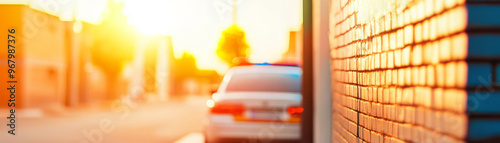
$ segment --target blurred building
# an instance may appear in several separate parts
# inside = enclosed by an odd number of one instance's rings
[[[95,33],[96,25],[84,22],[70,21],[62,21],[61,17],[36,10],[25,4],[9,4],[5,5],[0,5],[0,12],[9,14],[0,15],[1,22],[0,28],[5,29],[13,28],[17,31],[14,35],[16,40],[16,53],[14,59],[16,63],[15,72],[16,76],[14,80],[17,80],[16,103],[16,108],[54,108],[74,106],[82,104],[96,103],[101,102],[106,100],[107,82],[106,74],[100,69],[92,64],[91,60],[90,49],[95,44]],[[2,50],[0,54],[1,63],[0,70],[8,71],[7,58],[7,50]],[[0,78],[1,81],[0,86],[6,89],[9,85],[5,82],[10,79],[5,71]],[[0,96],[1,103],[0,108],[5,108],[10,96]],[[0,43],[7,46],[7,40],[2,40]],[[7,32],[1,36],[7,39]],[[127,82],[120,78],[121,83],[126,84]]]
[[[173,84],[171,80],[172,74],[170,70],[170,66],[174,61],[172,41],[170,36],[148,36],[146,37],[140,37],[139,40],[133,62],[132,63],[132,73],[128,75],[131,79],[131,82],[128,87],[128,96],[135,98],[164,101],[169,98],[169,92]]]
[[[69,64],[68,55],[71,52],[72,42],[74,42],[73,23],[71,22],[60,21],[58,17],[54,16],[32,9],[26,5],[0,5],[0,12],[7,14],[0,16],[2,29],[12,28],[16,29],[16,56],[15,54],[16,68],[17,91],[16,98],[17,102],[16,107],[26,108],[56,106],[63,106],[68,102],[67,91],[68,67]],[[7,72],[7,50],[0,51],[2,60],[1,69]],[[4,73],[0,79],[2,79],[1,87],[6,88],[9,86],[4,82],[8,80],[8,76]],[[3,102],[7,101],[8,96],[1,96],[0,99]],[[1,40],[2,45],[7,45],[7,40]],[[8,104],[1,104],[0,107],[4,107]],[[6,34],[3,34],[4,39],[7,39]]]
[[[210,86],[221,81],[221,77],[215,70],[201,70],[197,68],[196,59],[193,55],[186,53],[181,57],[177,59],[174,56],[172,40],[171,36],[146,36],[140,38],[135,56],[131,66],[131,74],[127,75],[130,79],[130,83],[127,90],[129,94],[127,96],[137,99],[152,101],[164,101],[174,97],[180,97],[188,95],[209,95],[211,89]]]
[[[301,38],[297,31],[290,31],[289,34],[289,41],[288,48],[287,52],[284,53],[283,57],[292,57],[294,58],[299,57],[297,51],[298,49],[302,49],[301,48],[297,46],[302,45],[299,42]]]

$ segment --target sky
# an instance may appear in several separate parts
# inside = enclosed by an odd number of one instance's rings
[[[125,13],[130,19],[129,23],[135,25],[142,33],[152,35],[171,35],[173,40],[175,56],[178,57],[185,51],[193,54],[197,59],[197,64],[200,69],[213,69],[228,68],[216,56],[215,51],[223,30],[231,25],[233,20],[232,15],[233,5],[232,7],[233,0],[146,0],[142,1],[130,0],[124,0],[126,4]],[[301,0],[240,0],[236,2],[238,8],[237,19],[237,23],[246,33],[247,37],[247,41],[251,48],[250,60],[260,62],[277,60],[288,48],[289,30],[299,30],[302,21],[301,14]]]
[[[233,0],[112,0],[119,2],[125,2],[125,7],[123,12],[127,17],[129,23],[133,25],[144,35],[167,35],[172,36],[175,56],[180,57],[183,52],[188,52],[194,55],[197,59],[197,66],[202,69],[215,69],[220,70],[227,69],[227,66],[217,57],[215,53],[222,31],[230,26],[233,21],[232,15],[233,11]],[[302,22],[302,0],[236,0],[237,6],[237,23],[246,33],[247,41],[251,48],[250,60],[256,62],[271,62],[278,59],[288,48],[289,31],[299,29]],[[98,24],[106,10],[107,0],[101,0],[0,0],[0,3],[20,3],[27,4],[34,9],[40,10],[59,17],[62,21],[69,21],[73,20],[82,21],[94,24]]]

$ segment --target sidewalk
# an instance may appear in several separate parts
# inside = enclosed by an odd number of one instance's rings
[[[173,142],[189,133],[202,131],[202,122],[207,110],[205,102],[209,97],[196,97],[192,96],[183,100],[179,99],[172,99],[166,102],[148,103],[144,102],[136,105],[118,104],[108,104],[113,106],[97,106],[68,108],[63,110],[43,110],[42,115],[32,116],[21,116],[16,121],[16,136],[5,133],[0,133],[0,142]],[[40,113],[39,109],[38,111],[33,111],[34,115]],[[105,124],[110,128],[102,128]]]
[[[191,133],[174,142],[175,143],[204,143],[205,140],[203,139],[205,138],[203,134],[199,132],[195,132]]]

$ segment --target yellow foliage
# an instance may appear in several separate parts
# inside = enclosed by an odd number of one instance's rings
[[[232,65],[232,62],[234,58],[241,57],[247,57],[247,51],[249,47],[246,41],[245,32],[240,28],[236,25],[233,25],[227,29],[223,31],[222,36],[219,42],[218,47],[216,52],[218,57],[220,58],[230,65]]]

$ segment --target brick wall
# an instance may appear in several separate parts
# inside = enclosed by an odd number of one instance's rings
[[[332,0],[330,15],[331,70],[332,76],[333,142],[457,142],[476,141],[492,141],[500,135],[500,75],[500,1],[487,0],[409,0]]]

